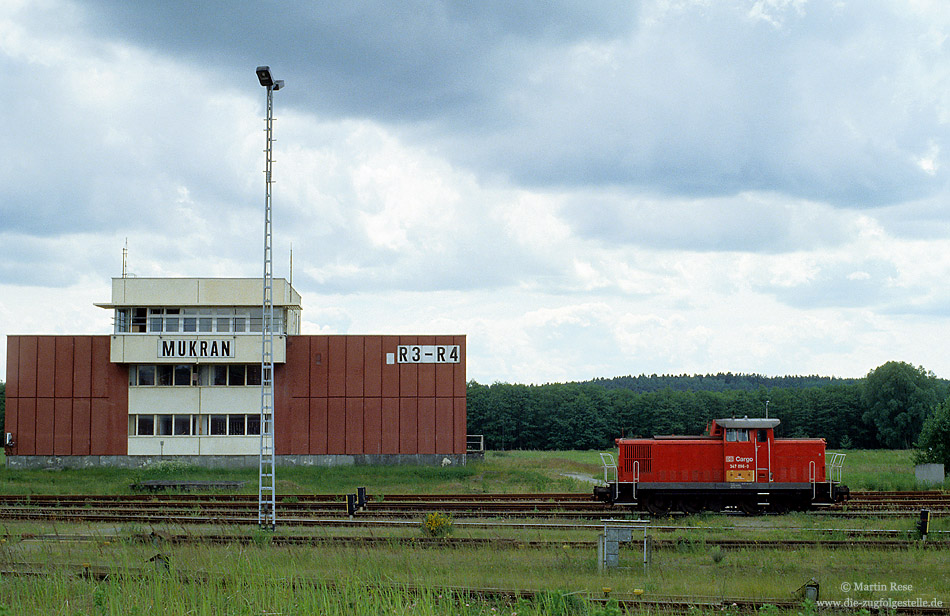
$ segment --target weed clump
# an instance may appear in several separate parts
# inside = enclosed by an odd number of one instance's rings
[[[432,512],[425,515],[421,524],[421,530],[423,535],[429,537],[444,537],[451,533],[453,529],[452,519],[447,515],[440,512]]]

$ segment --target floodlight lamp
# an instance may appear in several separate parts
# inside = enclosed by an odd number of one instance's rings
[[[257,75],[261,85],[265,87],[274,87],[274,81],[270,72],[269,66],[259,66],[256,70]]]
[[[282,80],[277,80],[274,82],[273,89],[274,91],[281,89],[284,85],[284,81]]]

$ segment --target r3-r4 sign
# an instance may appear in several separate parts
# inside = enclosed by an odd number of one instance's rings
[[[396,359],[396,363],[403,364],[426,364],[433,363],[437,364],[446,363],[460,363],[460,345],[399,345],[397,348]]]

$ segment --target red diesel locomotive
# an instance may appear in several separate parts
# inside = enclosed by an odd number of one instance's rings
[[[609,504],[626,505],[662,516],[675,509],[688,513],[735,508],[750,514],[762,512],[784,512],[840,502],[847,499],[850,490],[840,483],[844,454],[831,454],[826,461],[824,439],[798,438],[775,438],[774,429],[780,422],[778,418],[744,418],[713,419],[704,436],[656,436],[651,439],[616,439],[620,454],[615,465],[611,454],[602,454],[605,486],[595,487],[593,496]]]

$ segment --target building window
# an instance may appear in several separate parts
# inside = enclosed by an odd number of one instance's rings
[[[263,312],[263,308],[250,309],[250,321],[249,319],[250,326],[249,328],[251,333],[260,333],[262,330]]]
[[[116,333],[224,333],[231,334],[260,333],[263,328],[263,308],[252,307],[226,308],[193,308],[132,307],[115,309],[114,329]],[[273,331],[278,335],[287,333],[287,320],[291,320],[294,327],[296,322],[295,312],[288,313],[285,308],[275,307],[273,317]]]
[[[227,415],[210,415],[210,435],[227,435]]]
[[[151,386],[155,385],[155,365],[143,365],[138,367],[138,385],[143,386]]]
[[[130,322],[130,313],[129,309],[116,309],[115,316],[115,333],[125,333],[129,332]]]
[[[172,365],[158,365],[156,368],[156,385],[161,386],[169,386],[173,385],[173,374],[174,370]]]
[[[143,364],[141,365],[131,365],[129,371],[129,385],[135,387],[164,386],[229,386],[233,387],[250,386],[261,386],[261,366],[257,364],[204,364],[200,365],[184,364],[171,365],[167,364]]]
[[[146,333],[147,312],[147,308],[134,308],[132,311],[131,327],[130,331],[133,333]]]
[[[154,435],[154,415],[137,415],[136,434],[150,436]]]
[[[245,386],[245,365],[241,364],[230,364],[228,367],[228,382],[229,386]]]
[[[240,436],[260,434],[260,415],[256,414],[205,415],[171,414],[141,414],[129,416],[129,436],[136,436]]]
[[[261,429],[260,414],[253,414],[251,415],[247,415],[247,423],[246,421],[248,435],[258,435],[261,433]]]
[[[173,434],[173,415],[157,415],[158,425],[158,435],[165,436],[169,436]]]
[[[234,310],[224,309],[220,309],[217,311],[217,315],[215,322],[215,331],[221,333],[228,333],[231,329],[231,315]]]
[[[228,435],[245,435],[245,415],[228,415]]]
[[[191,420],[189,415],[174,415],[174,435],[181,436],[190,435]]]
[[[192,365],[176,365],[174,368],[174,386],[188,386],[192,384]]]

